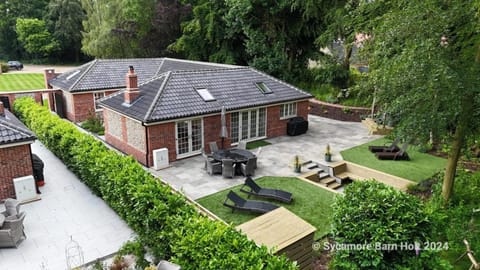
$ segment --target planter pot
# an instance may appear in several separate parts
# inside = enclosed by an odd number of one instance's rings
[[[331,158],[331,154],[325,154],[325,161],[327,162],[331,162],[332,161]]]
[[[296,173],[300,173],[301,171],[301,166],[294,166],[294,172]]]

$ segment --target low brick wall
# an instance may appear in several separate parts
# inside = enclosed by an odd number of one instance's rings
[[[315,115],[323,117],[342,121],[359,122],[361,121],[361,116],[370,114],[372,109],[364,107],[355,107],[345,106],[337,104],[333,104],[317,100],[318,99],[310,99],[309,101],[310,109],[309,114]]]

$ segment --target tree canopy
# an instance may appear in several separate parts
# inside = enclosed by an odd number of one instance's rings
[[[466,136],[476,131],[479,124],[480,106],[480,63],[478,58],[480,37],[477,33],[480,29],[480,22],[478,16],[479,1],[445,0],[428,0],[424,1],[394,1],[395,5],[378,21],[371,47],[370,62],[371,71],[370,78],[371,87],[375,89],[383,111],[398,121],[396,132],[401,137],[423,143],[431,139],[446,138],[451,144],[445,175],[443,195],[446,201],[451,195],[456,167]]]

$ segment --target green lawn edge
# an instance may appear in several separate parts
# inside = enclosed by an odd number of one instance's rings
[[[391,141],[385,138],[381,138],[346,150],[340,152],[344,160],[393,175],[417,182],[427,179],[444,169],[446,164],[446,159],[438,157],[425,153],[419,152],[417,147],[410,145],[407,152],[411,159],[410,161],[402,161],[378,160],[373,153],[368,150],[368,146],[373,145],[390,145]]]
[[[319,239],[331,232],[331,228],[332,206],[334,202],[336,194],[295,177],[276,177],[266,176],[255,180],[260,186],[265,187],[285,190],[292,193],[294,198],[292,203],[288,204],[272,200],[264,199],[257,197],[249,197],[254,200],[268,201],[277,205],[284,207],[318,229],[315,234],[315,239]],[[233,187],[195,200],[201,205],[226,222],[235,226],[246,222],[258,216],[259,215],[243,211],[236,211],[232,213],[231,209],[222,205],[228,192],[232,190],[244,198],[248,198],[246,194],[239,191],[242,185]]]
[[[35,73],[16,73],[14,74],[4,73],[0,75],[0,92],[22,91],[26,90],[30,90],[45,89],[43,74]]]

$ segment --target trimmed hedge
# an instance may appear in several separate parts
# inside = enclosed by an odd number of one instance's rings
[[[22,120],[53,153],[58,157],[97,195],[110,205],[113,210],[117,212],[138,235],[138,239],[142,245],[148,248],[156,258],[164,258],[181,265],[183,269],[296,269],[293,263],[282,256],[278,257],[270,254],[265,246],[259,247],[232,227],[210,219],[198,213],[194,207],[186,202],[184,197],[172,192],[170,188],[157,180],[132,158],[119,155],[91,136],[81,132],[72,124],[50,113],[48,109],[37,104],[30,98],[22,98],[15,101],[14,110]]]

